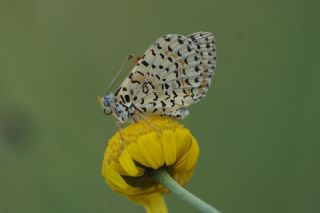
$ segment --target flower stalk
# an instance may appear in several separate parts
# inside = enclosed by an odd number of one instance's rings
[[[203,213],[222,213],[215,208],[194,195],[178,184],[169,174],[166,170],[165,168],[160,168],[156,170],[153,170],[150,172],[153,177],[160,183],[180,198],[193,206]]]

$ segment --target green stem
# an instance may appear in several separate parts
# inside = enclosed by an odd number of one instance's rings
[[[201,212],[206,213],[220,213],[220,211],[219,211],[213,207],[191,193],[177,183],[168,173],[163,167],[162,169],[154,170],[151,173],[154,178],[160,183],[183,200],[194,206],[196,208]]]

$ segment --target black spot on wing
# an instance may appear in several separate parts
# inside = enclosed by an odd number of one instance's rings
[[[120,97],[123,103],[125,103],[126,102],[123,96],[121,94]],[[120,104],[122,104],[121,102]]]
[[[144,98],[141,98],[141,102],[140,103],[141,105],[144,104]]]
[[[152,89],[155,89],[155,87],[151,82],[147,82],[151,85]]]
[[[117,96],[121,89],[121,87],[115,92],[115,96]]]
[[[149,63],[144,60],[141,62],[144,66],[148,67],[149,65]]]
[[[162,107],[165,107],[167,105],[162,101],[161,100]]]
[[[154,97],[153,101],[157,101],[158,100],[158,96],[155,92],[154,94],[155,98]]]
[[[179,76],[179,72],[178,71],[174,71],[174,72],[176,76],[177,79]]]
[[[186,79],[185,81],[189,86],[193,86],[192,85],[189,80],[190,79]]]
[[[137,73],[141,75],[141,76],[145,76],[144,75],[141,71],[137,71],[134,73]]]
[[[174,97],[172,98],[174,98],[178,97],[177,93],[173,90],[172,92],[174,95]]]
[[[125,99],[128,104],[130,101],[130,96],[129,95],[125,95]]]
[[[178,80],[176,80],[176,82],[178,86],[179,89],[181,86],[181,82]]]
[[[172,104],[171,107],[174,107],[175,105],[175,101],[174,100],[170,100],[171,104]]]

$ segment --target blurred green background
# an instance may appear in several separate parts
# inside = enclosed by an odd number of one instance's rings
[[[96,100],[97,95],[103,95],[108,84],[126,56],[130,53],[141,54],[160,35],[174,33],[186,35],[198,31],[213,31],[216,37],[218,61],[214,84],[203,101],[190,107],[191,115],[183,122],[199,140],[201,153],[195,173],[187,188],[224,212],[250,213],[265,212],[320,212],[320,144],[319,122],[320,96],[320,54],[319,1],[314,0],[228,1],[217,0],[197,1],[115,1],[99,0],[87,1],[65,0],[0,0],[0,213],[10,213],[93,212],[97,213],[116,212],[144,212],[143,208],[134,204],[126,198],[112,192],[100,176],[101,163],[107,140],[114,134],[116,128],[113,118],[104,116]],[[169,194],[166,198],[171,212],[197,212],[193,208]]]

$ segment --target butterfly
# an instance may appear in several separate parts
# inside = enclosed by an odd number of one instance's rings
[[[115,93],[109,93],[102,97],[98,97],[101,106],[106,114],[114,116],[119,123],[125,123],[129,121],[135,122],[150,115],[158,115],[167,116],[175,118],[185,118],[189,113],[186,107],[201,100],[206,94],[211,83],[213,74],[216,67],[216,56],[215,41],[211,32],[197,32],[187,36],[171,34],[162,36],[155,41],[137,61],[134,67]]]

